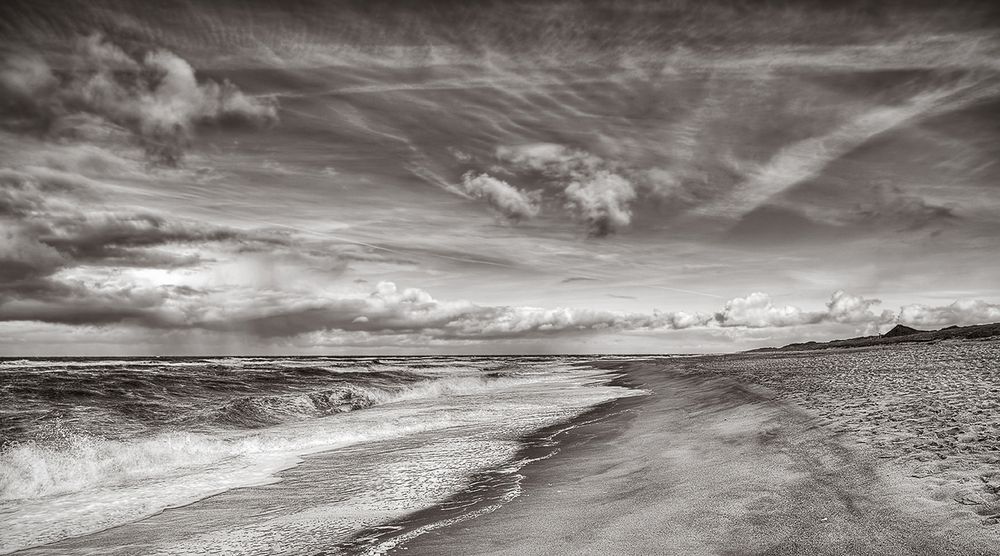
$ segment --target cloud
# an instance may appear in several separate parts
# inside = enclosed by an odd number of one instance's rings
[[[821,317],[815,314],[805,313],[797,307],[789,306],[779,307],[774,305],[769,295],[759,292],[755,292],[745,297],[734,298],[726,302],[725,307],[721,312],[716,314],[716,320],[723,326],[744,326],[752,328],[793,326],[807,323],[818,322]]]
[[[871,308],[881,302],[877,299],[868,299],[838,290],[832,294],[825,311],[804,311],[797,307],[788,305],[781,307],[774,304],[770,296],[761,292],[756,292],[744,297],[735,298],[727,301],[723,310],[715,315],[715,319],[722,327],[731,327],[735,326],[751,328],[783,327],[832,322],[846,324],[880,324],[892,322],[894,315],[890,310],[876,315]]]
[[[989,79],[964,78],[945,86],[932,87],[919,91],[901,102],[879,106],[852,113],[838,126],[824,133],[786,145],[763,164],[751,169],[744,180],[721,197],[698,208],[700,213],[734,219],[742,217],[779,195],[804,182],[817,177],[832,163],[869,141],[887,132],[943,112],[959,109],[997,94],[997,85]]]
[[[868,330],[897,319],[891,311],[875,312],[879,301],[836,290],[822,310],[808,311],[792,305],[776,305],[769,295],[759,292],[728,300],[720,311],[713,313],[668,312],[632,313],[561,307],[552,308],[500,305],[482,305],[462,300],[440,300],[420,288],[399,288],[392,282],[380,282],[366,293],[292,287],[290,283],[268,285],[222,285],[215,287],[138,286],[133,283],[108,281],[97,283],[74,279],[38,280],[77,262],[75,253],[23,236],[10,236],[2,243],[6,284],[22,279],[26,268],[35,279],[35,289],[7,290],[0,307],[0,320],[27,320],[70,325],[103,325],[116,324],[160,330],[198,330],[265,338],[320,338],[324,343],[339,335],[364,344],[377,338],[398,345],[437,345],[500,340],[511,341],[549,337],[576,337],[582,335],[698,329],[779,329],[823,324],[856,325]],[[916,305],[904,306],[897,320],[914,324],[944,324],[1000,320],[1000,306],[977,301],[936,308]]]
[[[949,305],[935,307],[919,304],[906,305],[901,308],[898,317],[898,322],[909,325],[937,327],[951,325],[967,325],[1000,322],[1000,304],[993,304],[980,300],[959,300]]]
[[[863,232],[873,227],[901,232],[912,232],[922,230],[937,231],[949,225],[958,224],[963,219],[953,207],[936,204],[918,195],[905,192],[901,187],[885,184],[877,184],[854,194],[853,202],[840,205],[815,201],[805,202],[787,197],[772,199],[768,205],[798,213],[815,222]]]
[[[510,306],[483,306],[464,301],[439,301],[423,290],[414,288],[399,289],[393,282],[380,282],[369,295],[299,297],[292,292],[272,292],[251,297],[226,293],[215,299],[210,297],[200,300],[197,318],[190,321],[188,326],[213,330],[247,332],[266,337],[282,337],[326,330],[336,330],[390,336],[422,335],[428,338],[451,340],[480,340],[588,333],[612,328],[625,329],[637,326],[628,316],[608,312],[560,308],[552,309]],[[233,299],[222,302],[231,295]]]
[[[168,328],[175,325],[177,319],[165,304],[174,293],[171,288],[157,287],[124,287],[102,288],[76,281],[65,281],[52,285],[56,286],[47,295],[21,296],[4,299],[0,306],[0,321],[31,321],[75,325],[100,325],[127,323],[153,329]]]
[[[497,157],[511,164],[517,169],[543,172],[554,178],[562,178],[575,173],[590,173],[605,164],[601,158],[583,151],[571,149],[563,145],[552,143],[534,143],[515,146],[498,146],[496,153]]]
[[[585,223],[591,236],[603,237],[630,225],[632,220],[632,202],[638,197],[634,183],[611,164],[596,155],[551,143],[536,143],[517,146],[502,146],[497,149],[497,157],[511,165],[515,171],[540,173],[546,181],[560,188],[564,199],[564,206],[574,216]]]
[[[245,240],[253,238],[248,234],[197,222],[171,218],[148,211],[113,210],[101,205],[97,183],[78,175],[42,168],[30,168],[19,171],[0,168],[0,270],[0,301],[18,297],[64,297],[70,294],[79,297],[83,295],[79,288],[54,276],[60,271],[86,265],[117,267],[171,267],[198,262],[196,255],[166,251],[159,248],[185,244]]]
[[[22,230],[4,225],[0,225],[0,291],[7,289],[14,285],[50,275],[69,263],[68,259],[56,249],[42,243],[31,237]]]
[[[559,282],[564,284],[568,283],[584,281],[598,281],[594,278],[584,277],[567,277]]]
[[[14,100],[21,101],[30,100],[33,95],[49,91],[57,85],[58,81],[48,64],[40,56],[34,55],[9,56],[0,63],[0,89],[10,96],[8,103]]]
[[[630,181],[617,174],[605,170],[601,170],[593,174],[571,182],[564,191],[567,201],[567,206],[576,212],[580,218],[586,222],[592,236],[603,237],[617,230],[628,226],[632,221],[631,203],[636,197],[634,186]]]
[[[16,99],[16,105],[8,107],[6,123],[17,128],[33,125],[45,132],[73,133],[77,128],[69,123],[80,114],[88,114],[129,130],[153,160],[170,165],[179,162],[197,127],[203,125],[267,125],[277,121],[277,107],[273,99],[248,96],[229,81],[198,80],[194,70],[188,62],[168,51],[156,50],[133,56],[96,33],[79,42],[69,70],[56,72],[38,56],[15,56],[6,60],[0,73],[0,91]],[[93,126],[92,122],[80,130],[84,133]],[[24,113],[33,117],[31,122],[25,121]]]
[[[883,186],[875,188],[874,202],[859,205],[853,215],[853,219],[862,221],[886,223],[903,230],[912,231],[956,221],[960,219],[951,208],[933,204],[918,196],[905,193],[897,187]]]
[[[831,299],[827,304],[827,311],[824,319],[840,323],[849,323],[853,324],[870,323],[881,324],[891,322],[895,316],[891,311],[886,310],[877,315],[872,311],[872,307],[881,303],[880,299],[867,299],[863,297],[849,294],[842,290],[837,290],[832,294]]]
[[[526,192],[515,187],[502,180],[490,176],[484,173],[476,175],[472,172],[467,172],[463,177],[463,186],[466,192],[476,198],[485,199],[491,208],[508,220],[514,222],[537,216],[540,210],[540,192]]]

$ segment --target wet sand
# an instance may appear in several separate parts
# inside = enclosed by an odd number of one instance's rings
[[[520,470],[522,494],[489,513],[431,530],[387,551],[392,554],[889,554],[909,555],[1000,554],[1000,528],[953,498],[932,496],[925,477],[914,477],[908,466],[857,440],[865,436],[847,433],[813,409],[789,399],[776,382],[765,389],[730,363],[714,368],[695,358],[695,364],[681,365],[675,360],[603,364],[624,370],[630,383],[653,391],[650,396],[619,401],[599,408],[604,417],[560,433],[557,455],[528,464]],[[440,520],[450,506],[446,504],[397,524],[402,536]],[[851,407],[842,400],[833,399],[832,405]]]

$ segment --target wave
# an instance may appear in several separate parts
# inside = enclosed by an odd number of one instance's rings
[[[370,407],[376,403],[375,397],[366,389],[347,386],[329,390],[299,394],[252,396],[243,396],[227,402],[222,408],[215,410],[217,414],[214,420],[219,423],[251,428],[268,426],[291,420],[313,417],[320,417]]]
[[[475,393],[490,389],[526,382],[526,378],[494,374],[481,377],[456,377],[424,380],[409,384],[389,384],[381,386],[346,384],[324,390],[299,393],[272,395],[242,396],[228,401],[221,407],[213,410],[212,422],[239,427],[258,428],[301,419],[322,417],[366,408],[391,402]]]
[[[153,370],[74,373],[74,380],[101,379],[121,387],[100,397],[68,401],[83,414],[45,423],[32,418],[31,426],[54,434],[24,437],[0,449],[0,509],[4,515],[4,535],[0,535],[0,554],[112,528],[236,488],[267,484],[279,480],[278,472],[299,465],[307,455],[336,450],[327,461],[346,473],[324,473],[323,484],[332,496],[351,495],[360,487],[364,497],[383,497],[402,513],[425,507],[428,497],[450,496],[474,470],[510,459],[518,447],[513,438],[563,419],[597,403],[628,394],[624,389],[607,386],[605,372],[558,363],[511,365],[501,362],[482,362],[477,368],[443,361],[417,373],[392,361],[373,362],[352,360],[337,364],[337,371],[316,374],[318,367],[291,360],[279,369],[269,365],[223,373],[192,372],[179,377]],[[133,398],[165,408],[165,420],[136,420],[120,409]],[[350,472],[358,461],[367,475],[370,463],[388,479],[359,487]],[[190,383],[187,397],[175,395],[177,381]],[[51,403],[37,396],[20,410]],[[344,535],[355,527],[354,517],[344,516]],[[48,371],[36,390],[52,389]],[[121,428],[132,425],[145,427],[139,435]],[[440,470],[446,477],[430,476],[427,469]]]
[[[194,433],[163,433],[133,441],[110,440],[79,436],[58,447],[29,443],[12,446],[0,456],[0,507],[4,507],[6,532],[0,540],[0,554],[122,525],[171,507],[181,506],[234,488],[265,484],[275,481],[275,473],[301,463],[302,456],[361,443],[402,438],[426,431],[453,426],[449,416],[421,419],[416,416],[399,415],[393,419],[352,428],[307,426],[315,423],[297,423],[297,427],[279,427],[248,435],[225,437]]]
[[[30,441],[10,443],[0,453],[0,501],[15,500],[69,493],[94,488],[124,485],[147,479],[175,475],[233,458],[243,458],[272,453],[302,453],[318,446],[337,445],[366,440],[369,431],[354,431],[325,427],[313,427],[291,434],[219,434],[184,431],[168,431],[137,439],[125,440],[102,438],[84,434],[65,435],[56,443]],[[542,377],[455,377],[424,381],[415,384],[381,388],[351,385],[325,390],[291,395],[251,396],[238,398],[215,410],[214,421],[231,425],[258,428],[324,417],[339,413],[401,401],[427,399],[476,393],[537,381]],[[394,434],[388,428],[379,435]]]

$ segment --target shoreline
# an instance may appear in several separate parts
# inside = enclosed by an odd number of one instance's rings
[[[442,403],[435,400],[346,413],[324,423],[304,420],[301,426],[310,431],[365,431],[366,424],[394,435],[301,455],[287,467],[254,484],[218,491],[197,500],[171,506],[123,523],[17,548],[26,554],[44,553],[115,554],[189,553],[198,544],[225,552],[232,549],[234,538],[257,539],[260,546],[280,545],[284,554],[327,549],[361,540],[356,532],[383,534],[397,531],[398,527],[383,527],[465,489],[471,477],[480,485],[481,492],[506,492],[517,485],[510,462],[548,456],[554,448],[549,438],[574,425],[573,415],[580,412],[598,418],[602,412],[590,413],[603,400],[629,393],[605,387],[615,376],[589,367],[582,375],[568,374],[571,391],[564,392],[561,378],[554,386],[536,386],[495,395],[472,388],[476,395]],[[455,514],[470,512],[480,500],[462,499],[452,505]],[[526,441],[534,450],[524,451]],[[544,423],[555,424],[536,431]]]
[[[581,436],[592,438],[613,433],[607,427],[630,417],[629,412],[642,404],[648,396],[636,395],[603,402],[568,420],[548,426],[518,438],[521,447],[512,459],[501,466],[484,470],[472,476],[466,488],[452,496],[432,506],[415,512],[399,520],[360,531],[351,539],[334,547],[334,553],[361,554],[390,554],[398,552],[400,548],[408,550],[411,542],[426,534],[492,513],[526,493],[525,485],[530,475],[522,474],[538,463],[558,455],[567,446],[582,440]],[[612,367],[606,372],[619,373],[604,384],[634,389],[641,388],[629,375]],[[608,361],[592,361],[583,363],[599,368]],[[589,430],[597,427],[606,429],[596,434]]]
[[[777,400],[767,389],[727,378],[686,371],[684,361],[662,359],[637,362],[594,362],[595,366],[624,374],[624,383],[653,391],[649,396],[619,399],[591,411],[603,412],[603,419],[586,422],[582,414],[576,426],[558,434],[557,455],[532,462],[520,468],[522,495],[484,515],[435,527],[369,554],[623,554],[896,554],[903,555],[1000,554],[1000,531],[956,519],[942,506],[923,500],[876,457],[850,446],[797,405]],[[441,520],[441,515],[462,494],[434,508],[418,512],[395,524],[391,539]]]

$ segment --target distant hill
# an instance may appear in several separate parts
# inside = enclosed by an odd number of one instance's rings
[[[899,324],[886,333],[881,336],[884,338],[888,338],[912,335],[917,334],[924,332],[924,331],[919,330]]]
[[[859,347],[888,344],[919,342],[928,342],[940,340],[959,339],[979,339],[996,337],[1000,338],[1000,323],[959,327],[951,326],[939,330],[923,331],[902,325],[898,325],[885,334],[878,336],[871,336],[820,342],[814,341],[790,344],[782,347],[761,348],[749,351],[756,352],[810,350]]]

